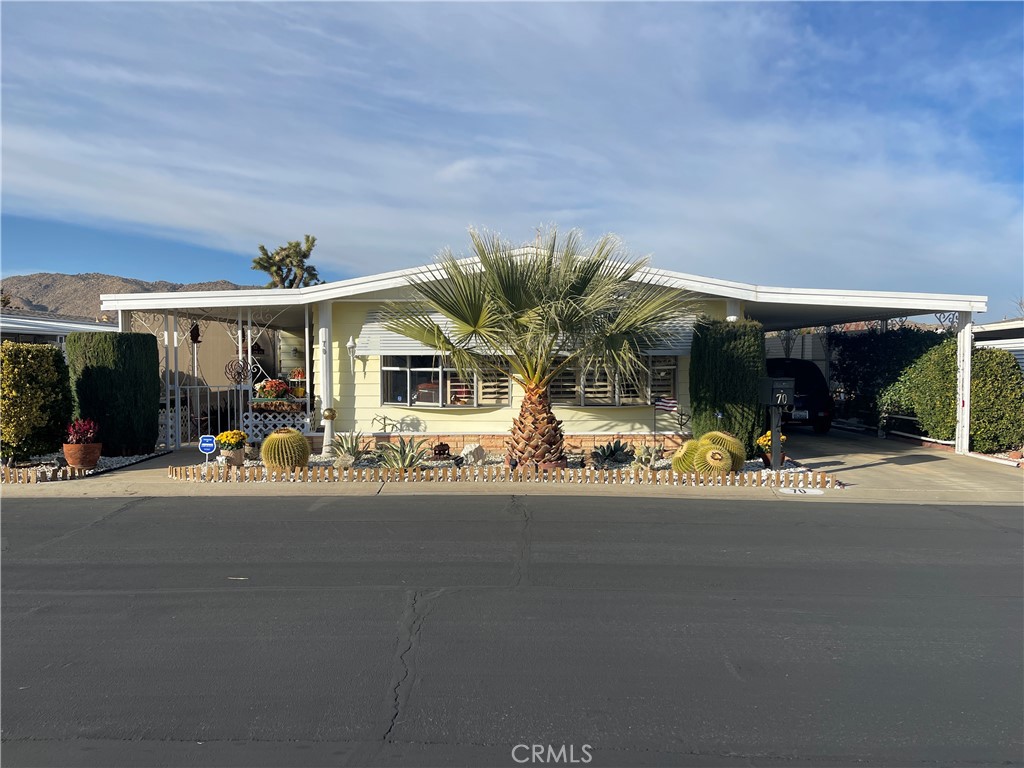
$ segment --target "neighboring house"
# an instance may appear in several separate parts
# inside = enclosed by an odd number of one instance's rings
[[[1010,351],[1015,357],[1019,365],[1024,369],[1024,318],[1015,318],[1017,319],[1006,320],[974,326],[973,330],[975,346],[983,348],[996,348]]]
[[[408,297],[408,278],[428,274],[425,267],[294,289],[256,289],[229,291],[103,295],[103,312],[118,313],[121,328],[137,328],[142,317],[159,338],[174,339],[173,328],[185,334],[192,322],[221,324],[235,345],[217,365],[233,362],[246,373],[251,370],[250,342],[272,332],[294,341],[293,362],[311,373],[302,410],[297,413],[260,412],[249,402],[248,378],[237,390],[241,427],[257,438],[279,425],[294,425],[311,434],[322,430],[321,409],[331,407],[338,413],[326,432],[358,430],[370,435],[394,431],[453,443],[481,442],[490,450],[500,451],[521,401],[515,386],[492,376],[461,379],[435,351],[384,329],[380,313],[385,302]],[[758,321],[769,331],[937,313],[956,313],[968,340],[973,312],[985,311],[987,297],[864,291],[847,291],[766,287],[647,268],[643,275],[669,289],[682,289],[701,302],[703,312],[714,318],[734,320],[745,316]],[[691,323],[674,330],[672,342],[663,349],[651,350],[648,386],[639,392],[613,382],[569,372],[552,386],[552,400],[570,446],[585,446],[617,436],[649,436],[655,426],[660,434],[676,431],[675,414],[654,412],[655,397],[674,397],[688,411]],[[164,339],[164,389],[173,403],[180,396],[179,382],[187,369],[173,363],[177,347]]]
[[[24,309],[4,308],[0,313],[0,340],[25,343],[52,344],[64,349],[64,340],[69,333],[80,331],[117,332],[119,329],[116,321],[95,321],[88,318],[67,316]]]

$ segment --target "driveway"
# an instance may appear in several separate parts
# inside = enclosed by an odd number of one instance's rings
[[[1018,468],[899,440],[878,438],[874,436],[834,428],[826,435],[816,435],[810,428],[792,427],[787,430],[786,452],[809,469],[834,473],[846,487],[843,493],[830,495],[829,499],[835,501],[876,501],[918,503],[969,503],[1024,504],[1024,471]]]

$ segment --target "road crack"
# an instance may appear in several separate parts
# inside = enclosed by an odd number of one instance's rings
[[[430,591],[418,590],[410,592],[408,601],[399,626],[399,642],[394,665],[395,669],[391,691],[391,715],[388,727],[382,737],[382,742],[388,742],[397,723],[402,710],[407,702],[416,679],[415,672],[415,661],[420,635],[424,621],[431,611],[435,600],[445,591],[445,587]]]
[[[510,587],[529,586],[529,572],[528,568],[531,557],[532,539],[532,513],[525,505],[525,501],[520,497],[513,496],[510,506],[510,511],[514,512],[519,508],[523,518],[523,524],[519,534],[517,551],[512,573]]]

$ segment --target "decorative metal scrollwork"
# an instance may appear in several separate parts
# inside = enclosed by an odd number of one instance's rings
[[[939,313],[935,313],[935,316],[939,323],[945,331],[952,331],[956,330],[959,324],[959,313],[954,311],[953,312]]]

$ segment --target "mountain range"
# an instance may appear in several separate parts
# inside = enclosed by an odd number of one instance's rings
[[[10,309],[25,309],[97,320],[101,319],[100,294],[230,290],[260,287],[256,286],[243,286],[224,280],[194,283],[176,283],[165,281],[152,282],[99,273],[68,274],[54,273],[36,273],[27,275],[5,276],[2,281],[3,292],[10,300]]]

